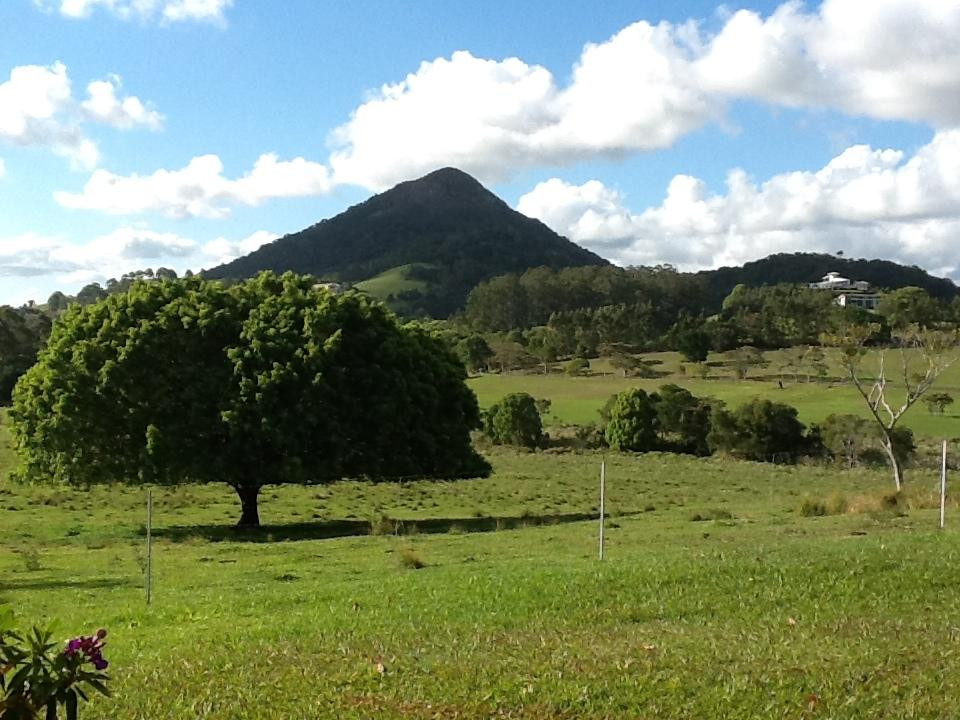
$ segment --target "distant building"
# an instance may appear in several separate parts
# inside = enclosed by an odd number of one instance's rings
[[[829,272],[818,282],[810,283],[809,288],[829,291],[834,294],[836,303],[843,307],[857,307],[873,312],[877,309],[881,294],[873,290],[868,282],[862,281],[856,281],[843,277],[838,272]]]
[[[349,289],[349,285],[350,284],[330,281],[318,282],[313,285],[313,289],[323,289],[327,290],[333,294],[338,294],[344,292]]]

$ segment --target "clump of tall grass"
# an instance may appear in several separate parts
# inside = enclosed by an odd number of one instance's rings
[[[401,567],[408,569],[421,569],[427,566],[426,564],[421,558],[410,546],[406,548],[402,549],[399,555],[399,560]]]

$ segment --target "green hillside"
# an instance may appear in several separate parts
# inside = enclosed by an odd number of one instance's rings
[[[438,270],[435,266],[423,263],[412,263],[391,268],[369,279],[356,283],[354,287],[385,302],[397,313],[407,316],[428,315],[422,299],[429,297],[437,283],[427,278],[435,277]]]

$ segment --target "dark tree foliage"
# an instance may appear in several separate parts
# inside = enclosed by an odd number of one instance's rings
[[[940,304],[935,300],[923,289],[916,287],[904,287],[888,293],[881,297],[877,310],[879,314],[885,318],[892,329],[901,330],[911,325],[917,325],[921,327],[932,327],[938,323],[950,320],[949,306]]]
[[[508,394],[488,409],[484,414],[483,421],[484,433],[496,444],[535,448],[541,446],[544,440],[540,411],[537,406],[537,402],[530,394],[520,392]]]
[[[457,342],[455,346],[455,350],[458,356],[468,371],[475,372],[486,368],[488,363],[494,355],[494,352],[484,338],[477,334],[473,334]]]
[[[315,287],[307,276],[265,274],[230,287],[200,279],[144,281],[91,306],[71,305],[55,325],[48,344],[16,388],[11,416],[22,463],[19,473],[22,478],[85,484],[99,482],[228,482],[241,498],[243,526],[259,524],[257,497],[262,486],[283,483],[325,483],[344,477],[379,479],[479,476],[490,469],[471,447],[468,431],[481,423],[476,398],[466,385],[463,367],[445,343],[416,326],[401,327],[387,309],[356,294],[334,295]]]
[[[740,458],[761,461],[791,461],[807,453],[809,445],[804,426],[797,418],[797,410],[791,406],[760,398],[755,399],[731,411],[719,406],[713,409],[708,443],[711,449],[723,451]]]
[[[776,348],[815,343],[820,335],[835,325],[842,310],[835,302],[831,293],[796,285],[780,285],[752,288],[744,285],[737,285],[724,300],[719,319],[736,328],[739,344],[770,348]]]
[[[563,339],[562,352],[574,353],[579,339],[590,342],[583,334],[592,331],[598,335],[592,344],[615,341],[642,344],[654,342],[675,323],[680,313],[698,314],[701,310],[700,301],[703,295],[703,282],[666,266],[650,268],[622,268],[603,266],[558,269],[536,268],[521,274],[498,277],[474,287],[468,299],[464,318],[473,326],[482,331],[503,331],[549,324]]]
[[[666,340],[669,347],[680,352],[686,360],[693,362],[705,362],[712,347],[712,337],[705,327],[705,322],[703,318],[692,318],[683,314],[670,330],[667,336]]]
[[[654,397],[657,416],[657,427],[661,449],[699,455],[709,455],[710,451],[707,440],[710,429],[713,405],[708,401],[695,396],[686,389],[673,384],[669,384],[661,387]]]
[[[5,405],[10,402],[12,390],[18,379],[36,360],[38,352],[45,342],[50,330],[51,321],[47,315],[36,308],[30,307],[13,308],[6,306],[0,306],[0,405]]]
[[[470,176],[454,168],[444,168],[414,181],[404,182],[328,220],[279,239],[246,256],[204,273],[211,278],[248,278],[263,270],[304,272],[319,277],[353,282],[365,280],[394,267],[423,262],[434,268],[430,287],[416,303],[433,317],[444,317],[462,308],[469,292],[478,283],[498,275],[540,266],[559,267],[608,264],[602,258],[560,236],[540,222],[517,213]]]

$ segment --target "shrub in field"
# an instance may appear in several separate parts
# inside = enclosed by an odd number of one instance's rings
[[[575,437],[578,447],[592,449],[606,447],[606,440],[604,430],[594,423],[589,423],[575,428]]]
[[[590,364],[587,359],[580,357],[576,357],[569,361],[564,367],[565,374],[574,377],[586,374],[590,368]]]
[[[414,550],[408,547],[401,550],[399,557],[399,561],[402,567],[409,569],[422,569],[427,565]]]
[[[640,388],[634,388],[618,394],[610,412],[610,419],[605,431],[605,437],[608,444],[612,449],[639,452],[653,450],[658,447],[657,422],[657,410],[653,398]]]
[[[861,459],[863,452],[869,444],[872,433],[869,421],[859,416],[848,414],[830,414],[820,426],[821,437],[825,446],[835,460],[851,467],[857,464]]]
[[[886,439],[875,424],[861,417],[848,414],[831,414],[819,427],[823,444],[834,459],[852,467],[858,463],[883,464],[887,461],[883,446]],[[911,462],[917,452],[912,429],[898,426],[888,431],[893,450],[900,466],[905,467]]]
[[[829,513],[826,503],[821,500],[807,498],[803,500],[800,509],[800,514],[805,517],[819,517],[828,515]]]
[[[805,426],[797,419],[797,410],[790,406],[761,398],[757,398],[732,411],[722,407],[713,408],[708,442],[711,449],[723,451],[740,458],[762,461],[794,460],[808,451],[808,440],[804,433]]]
[[[544,440],[540,415],[535,399],[527,393],[511,393],[489,408],[484,415],[484,432],[495,444],[510,445],[532,448],[539,447]]]
[[[943,415],[946,408],[954,403],[954,399],[949,393],[943,392],[936,392],[928,395],[924,400],[930,413]]]
[[[35,628],[25,636],[12,631],[12,612],[0,610],[0,720],[32,720],[41,716],[48,720],[57,720],[59,708],[63,708],[67,720],[76,720],[79,700],[88,700],[88,693],[92,691],[109,696],[107,685],[109,678],[105,673],[108,664],[102,653],[106,631],[100,629],[95,635],[74,637],[63,646],[51,640],[53,633]]]
[[[663,448],[681,452],[702,455],[710,454],[707,439],[709,433],[712,405],[707,401],[695,396],[687,390],[676,385],[669,384],[661,387],[653,397],[657,415],[657,428]]]

